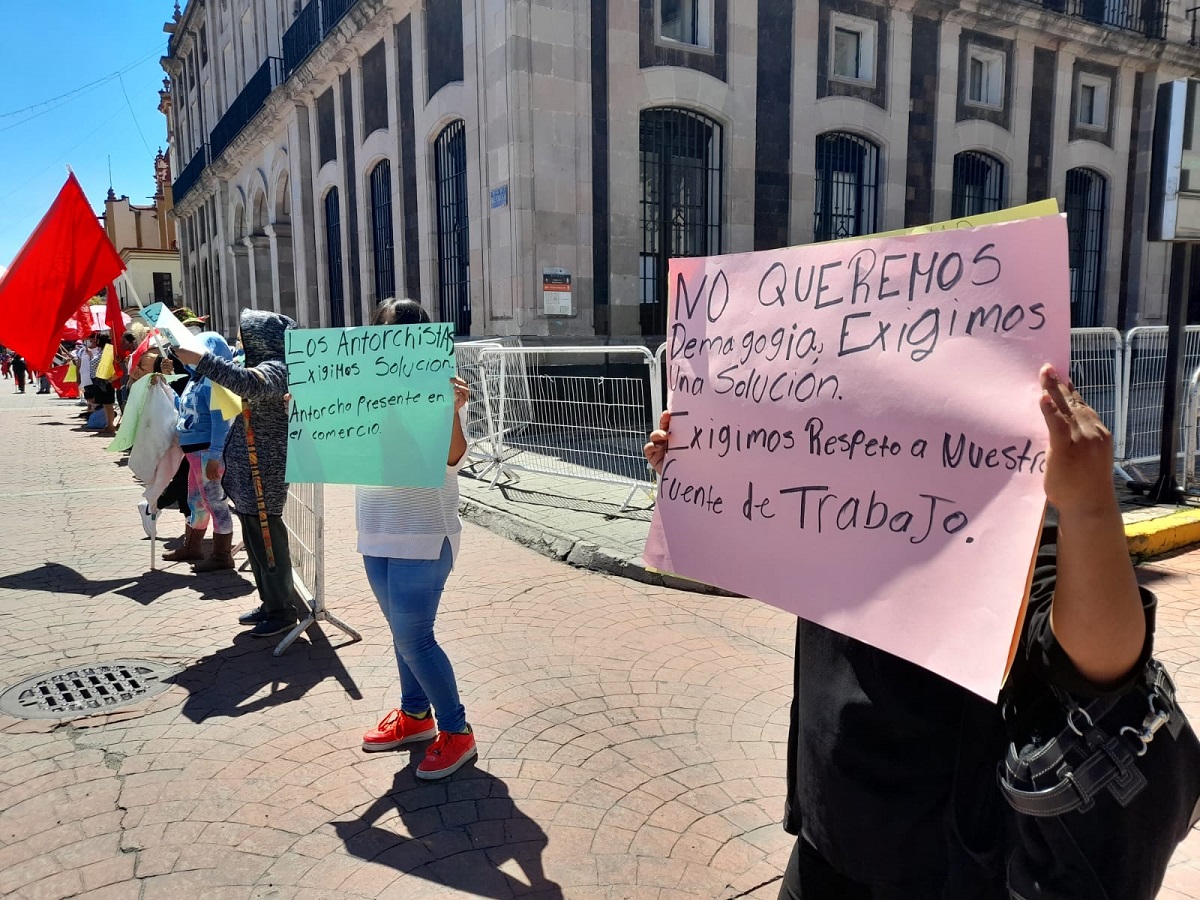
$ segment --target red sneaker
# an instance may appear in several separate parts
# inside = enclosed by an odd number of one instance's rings
[[[433,716],[427,714],[424,719],[418,719],[398,709],[394,709],[381,720],[377,727],[364,734],[362,748],[366,752],[376,752],[390,750],[405,744],[431,739],[437,729]]]
[[[477,748],[473,733],[455,733],[439,732],[432,745],[428,748],[424,759],[417,768],[415,773],[418,778],[426,780],[437,780],[451,775],[471,759],[477,756]]]

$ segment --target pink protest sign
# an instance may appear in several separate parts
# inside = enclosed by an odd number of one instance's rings
[[[1053,216],[973,229],[671,261],[669,298],[668,376],[671,440],[645,557],[647,565],[754,597],[914,662],[993,700],[1001,689],[1044,507],[1042,479],[1048,438],[1038,403],[1040,366],[1049,361],[1065,374],[1069,365],[1069,291],[1066,220]]]

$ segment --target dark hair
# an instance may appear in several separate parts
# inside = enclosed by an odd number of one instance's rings
[[[102,333],[98,333],[94,336],[96,337],[97,346],[103,347],[111,343],[111,340],[108,334]]]
[[[126,342],[135,346],[137,345],[137,340],[135,335],[131,332],[126,331],[121,338]]]
[[[389,299],[381,302],[374,312],[370,325],[402,325],[423,324],[431,322],[428,312],[416,301],[409,299]]]

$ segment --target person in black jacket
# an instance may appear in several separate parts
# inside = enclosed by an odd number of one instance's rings
[[[13,374],[17,385],[17,393],[25,394],[25,387],[27,370],[27,366],[26,362],[22,356],[18,354],[14,354],[11,365]]]
[[[945,679],[904,660],[810,622],[798,620],[785,827],[798,838],[778,895],[788,900],[1008,900],[1003,808],[995,773],[1005,746],[1000,709]],[[1041,372],[1041,408],[1051,438],[1043,482],[1047,498],[1055,512],[1042,531],[1026,620],[1009,688],[1053,684],[1087,697],[1122,691],[1151,654],[1153,597],[1138,588],[1111,479],[1112,437],[1078,392],[1048,365]],[[671,416],[666,413],[644,450],[649,463],[660,472],[666,455]]]

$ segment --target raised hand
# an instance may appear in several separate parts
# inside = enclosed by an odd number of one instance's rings
[[[645,444],[643,451],[648,463],[655,472],[661,475],[668,447],[671,413],[665,410],[660,414],[659,427],[649,435],[649,441]]]
[[[450,379],[453,388],[454,396],[454,408],[456,412],[463,408],[469,400],[469,387],[467,383],[460,378],[456,377]]]
[[[1070,381],[1063,381],[1054,367],[1048,364],[1042,367],[1040,375],[1042,392],[1040,407],[1047,425],[1050,441],[1044,477],[1044,487],[1047,498],[1061,513],[1109,513],[1117,506],[1112,483],[1113,449],[1112,436],[1097,414],[1083,399]]]

